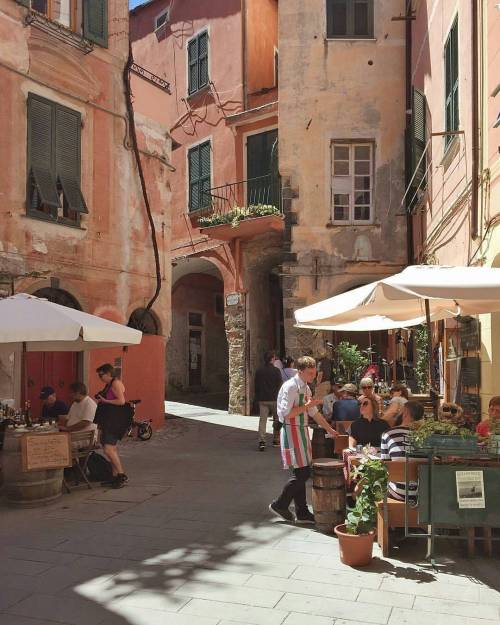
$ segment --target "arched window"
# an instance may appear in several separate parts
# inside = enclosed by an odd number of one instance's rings
[[[132,312],[128,322],[128,326],[140,330],[145,334],[154,335],[160,335],[160,326],[159,321],[154,314],[154,313],[149,310],[142,308],[138,308]]]
[[[33,295],[37,297],[46,299],[51,302],[81,311],[82,309],[79,303],[71,294],[64,290],[50,287],[45,287],[34,292]]]

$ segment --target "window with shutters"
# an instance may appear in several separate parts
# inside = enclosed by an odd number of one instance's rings
[[[373,220],[373,144],[368,142],[353,143],[349,142],[333,142],[332,147],[332,212],[331,216],[332,222],[339,225],[360,224],[370,224]]]
[[[208,31],[203,31],[190,40],[187,47],[188,63],[188,94],[192,95],[208,85],[209,80],[208,61]]]
[[[80,35],[84,38],[103,47],[107,47],[108,35],[108,0],[17,0],[17,2],[30,9],[34,15],[39,15]],[[31,22],[36,26],[38,22]]]
[[[81,213],[89,213],[80,188],[81,144],[81,117],[80,113],[34,94],[29,94],[27,114],[28,139],[27,150],[27,215],[70,225],[79,225]]]
[[[327,20],[326,31],[328,39],[354,39],[373,38],[374,28],[374,23],[373,0],[326,0],[326,18]]]
[[[412,164],[411,171],[411,186],[414,191],[412,195],[415,201],[418,197],[418,190],[423,191],[426,186],[426,178],[427,162],[426,145],[427,141],[426,134],[426,123],[427,111],[426,96],[419,90],[413,87],[412,94],[412,121],[411,146],[411,160]]]
[[[188,152],[189,186],[189,211],[197,211],[210,205],[210,197],[209,193],[211,186],[211,144],[209,140],[203,143],[191,148]]]
[[[456,18],[452,26],[444,47],[445,81],[445,128],[446,132],[453,132],[459,130],[459,73],[458,50],[458,18]],[[455,135],[445,135],[445,148],[448,147],[455,137]]]

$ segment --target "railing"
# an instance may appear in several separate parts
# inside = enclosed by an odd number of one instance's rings
[[[281,178],[273,174],[267,175],[212,188],[202,193],[202,207],[196,211],[198,215],[208,216],[225,215],[239,209],[248,212],[248,218],[255,212],[255,216],[264,216],[260,213],[265,212],[265,207],[269,207],[269,214],[282,214],[281,187]],[[272,206],[274,210],[270,211]]]

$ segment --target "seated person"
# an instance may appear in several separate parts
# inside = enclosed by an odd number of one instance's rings
[[[364,398],[372,399],[372,398],[376,400],[379,408],[378,415],[380,415],[382,411],[382,399],[379,395],[375,393],[374,388],[374,383],[371,377],[366,377],[361,379],[360,384],[360,388],[363,394],[358,397],[358,399],[361,403]]]
[[[354,448],[358,445],[370,445],[374,447],[380,447],[381,443],[381,437],[384,432],[389,429],[389,424],[378,417],[378,404],[375,398],[364,397],[361,402],[360,409],[361,417],[352,423],[349,429],[349,447]]]
[[[333,389],[333,384],[329,393],[323,397],[323,401],[322,412],[323,416],[327,419],[327,421],[331,422],[333,414],[333,407],[337,400],[336,396]]]
[[[281,372],[282,377],[282,381],[285,382],[289,379],[293,378],[297,374],[298,370],[294,366],[295,362],[292,357],[287,357],[285,361],[285,365]]]
[[[408,401],[403,408],[401,425],[390,429],[383,433],[381,440],[381,447],[380,458],[383,460],[398,460],[400,461],[406,457],[410,429],[409,427],[412,422],[422,420],[424,413],[424,409],[422,405],[415,401]],[[406,484],[398,482],[389,482],[388,487],[388,496],[394,500],[404,501],[406,496]],[[409,482],[408,498],[415,498],[417,491],[417,484],[413,482]]]
[[[58,420],[59,416],[68,414],[68,408],[64,402],[57,399],[56,392],[54,388],[50,386],[46,386],[41,389],[40,395],[40,399],[43,400],[42,413],[41,421],[47,421]]]
[[[463,413],[463,409],[457,404],[452,402],[444,402],[439,406],[438,413],[438,420],[449,421],[453,423],[458,426],[463,427],[466,423]]]
[[[359,403],[356,398],[357,394],[357,387],[353,384],[346,384],[339,390],[341,397],[333,404],[332,421],[354,421],[360,418],[360,412]]]
[[[409,396],[407,387],[403,384],[394,384],[390,391],[391,395],[391,399],[387,408],[383,414],[382,419],[388,422],[391,427],[395,426],[398,419],[402,414],[402,409],[408,400]]]
[[[483,416],[480,423],[476,426],[476,433],[480,436],[485,437],[490,436],[490,419],[500,421],[500,396],[493,396],[490,400],[488,410],[488,414]]]
[[[97,427],[94,421],[95,414],[97,407],[96,403],[88,394],[85,384],[78,382],[70,384],[70,389],[73,395],[73,402],[70,408],[68,415],[59,419],[59,430],[72,433],[73,432],[93,431],[96,437]]]

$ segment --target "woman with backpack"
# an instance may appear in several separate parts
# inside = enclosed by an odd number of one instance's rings
[[[124,384],[115,376],[115,371],[112,365],[106,363],[96,369],[96,373],[105,385],[104,389],[95,396],[98,406],[95,420],[98,425],[100,433],[100,440],[105,454],[112,466],[113,477],[110,484],[114,488],[120,488],[124,486],[128,479],[124,472],[117,448],[117,444],[127,430],[128,426]]]

